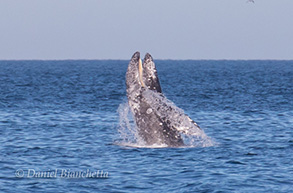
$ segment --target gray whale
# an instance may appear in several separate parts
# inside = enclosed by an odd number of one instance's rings
[[[126,74],[126,87],[128,103],[132,113],[138,130],[139,137],[144,141],[146,145],[166,145],[170,147],[176,147],[183,146],[184,143],[180,133],[195,135],[201,135],[203,132],[196,123],[192,120],[180,109],[171,102],[166,99],[162,92],[156,68],[151,55],[147,53],[142,63],[139,52],[135,52],[130,61]]]

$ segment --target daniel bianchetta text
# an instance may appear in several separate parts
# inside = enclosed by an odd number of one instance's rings
[[[68,169],[56,169],[43,171],[39,171],[34,169],[25,169],[27,170],[21,169],[19,169],[15,171],[15,176],[19,178],[97,178],[106,179],[109,177],[109,173],[105,171],[101,170],[92,170],[92,171],[88,169],[85,170],[75,171]]]

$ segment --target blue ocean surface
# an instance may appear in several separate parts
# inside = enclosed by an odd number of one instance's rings
[[[128,61],[124,60],[65,60],[63,61],[0,61],[0,192],[178,192],[293,192],[293,61],[229,61],[157,60],[156,63],[163,93],[195,121],[216,144],[208,147],[168,148],[130,147],[117,144],[121,139],[118,106],[127,103],[125,77]]]

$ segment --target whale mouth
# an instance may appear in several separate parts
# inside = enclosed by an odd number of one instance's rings
[[[139,78],[140,84],[143,86],[141,87],[145,87],[145,85],[143,79],[143,69],[142,62],[141,58],[139,58],[139,62],[138,66],[139,70]]]

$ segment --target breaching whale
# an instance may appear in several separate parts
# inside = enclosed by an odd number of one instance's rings
[[[143,61],[141,60],[139,51],[133,54],[133,55],[129,63],[126,75],[126,87],[128,103],[132,113],[137,127],[139,137],[143,140],[146,145],[166,145],[170,147],[176,147],[183,146],[184,144],[181,134],[182,133],[189,135],[202,136],[204,133],[199,126],[184,113],[181,109],[177,107],[163,95],[156,69],[155,64],[151,55],[147,53]]]

